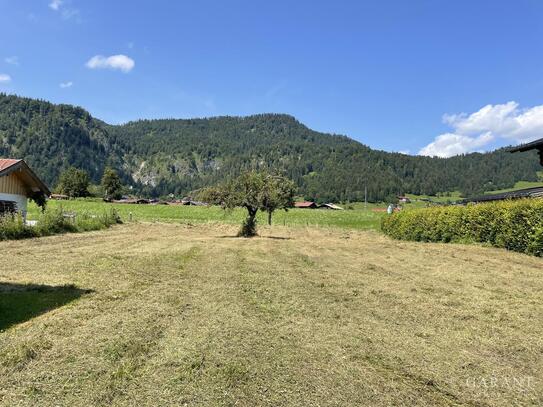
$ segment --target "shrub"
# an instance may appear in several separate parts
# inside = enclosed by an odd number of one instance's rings
[[[100,214],[80,213],[72,217],[66,217],[61,207],[57,209],[43,212],[39,217],[35,226],[28,226],[20,215],[9,215],[0,217],[0,240],[7,240],[46,236],[63,233],[90,231],[103,229],[122,222],[117,212],[113,209]]]
[[[523,199],[512,201],[503,201],[464,206],[446,206],[404,211],[395,213],[382,219],[382,229],[385,234],[397,239],[432,242],[479,242],[519,252],[543,256],[543,199]]]

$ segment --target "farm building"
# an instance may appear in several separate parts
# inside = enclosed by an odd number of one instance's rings
[[[307,201],[304,201],[300,202],[295,202],[294,205],[295,208],[300,208],[313,209],[317,208],[317,204],[314,202]]]
[[[0,214],[8,212],[20,211],[26,217],[28,197],[34,199],[39,196],[46,197],[50,195],[50,191],[47,187],[23,160],[13,159],[0,159]]]
[[[322,209],[339,210],[343,210],[343,208],[339,206],[332,203],[324,203],[326,204],[322,204],[317,208]]]
[[[402,203],[410,203],[411,201],[409,197],[405,196],[399,196],[397,197],[399,202]]]
[[[523,152],[533,150],[537,150],[539,154],[540,160],[540,164],[543,165],[543,138],[542,138],[529,143],[527,143],[511,149],[510,152],[514,153],[515,152]]]

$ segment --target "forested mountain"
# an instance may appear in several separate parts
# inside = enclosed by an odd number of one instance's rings
[[[156,196],[169,194],[184,195],[204,186],[216,183],[237,175],[244,169],[259,168],[282,172],[294,180],[305,198],[329,201],[362,200],[367,186],[369,200],[383,200],[402,193],[430,194],[460,189],[465,195],[511,186],[518,180],[537,180],[538,159],[531,153],[511,154],[503,149],[484,154],[470,154],[444,159],[405,155],[374,150],[347,137],[321,133],[311,130],[289,115],[267,114],[244,117],[225,117],[183,120],[143,120],[116,126],[108,125],[92,117],[84,109],[66,105],[55,105],[42,101],[0,94],[0,155],[23,158],[51,185],[55,185],[61,171],[71,165],[87,170],[94,181],[98,181],[106,164],[117,168],[124,180],[142,194]]]

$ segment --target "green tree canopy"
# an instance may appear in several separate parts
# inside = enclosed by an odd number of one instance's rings
[[[123,186],[120,178],[116,171],[110,167],[106,167],[102,176],[101,183],[106,199],[119,199],[122,195],[122,188]]]
[[[89,195],[88,186],[89,188],[89,176],[87,172],[83,170],[74,167],[70,167],[65,171],[61,174],[57,188],[57,192],[67,195],[71,197],[84,197]]]
[[[206,188],[200,195],[201,199],[216,204],[220,204],[226,209],[232,209],[236,207],[244,207],[247,211],[247,216],[238,235],[245,237],[251,237],[257,235],[256,226],[256,216],[259,210],[264,211],[268,213],[268,221],[271,225],[272,214],[276,209],[287,209],[293,206],[293,200],[295,192],[295,187],[292,181],[282,176],[274,175],[265,172],[257,171],[248,171],[231,181],[216,187]]]

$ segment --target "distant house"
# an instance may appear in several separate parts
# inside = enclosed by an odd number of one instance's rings
[[[307,201],[304,201],[300,202],[295,202],[293,207],[298,208],[313,209],[317,208],[317,204],[314,202]]]
[[[404,203],[410,203],[411,201],[409,197],[405,196],[399,196],[397,197],[399,202]]]
[[[537,150],[540,158],[540,164],[543,165],[543,138],[542,138],[529,143],[523,144],[514,148],[510,149],[510,152],[514,153],[515,152],[523,152],[533,150]]]
[[[338,210],[343,210],[343,208],[339,206],[332,203],[326,203],[318,206],[319,209],[323,209]]]
[[[47,197],[50,195],[50,191],[43,181],[32,171],[25,161],[17,159],[0,159],[0,214],[11,212],[19,212],[26,217],[28,198],[34,198],[39,195]]]
[[[125,198],[123,199],[117,200],[113,200],[110,202],[121,204],[149,204],[150,202],[150,200],[143,198]]]

